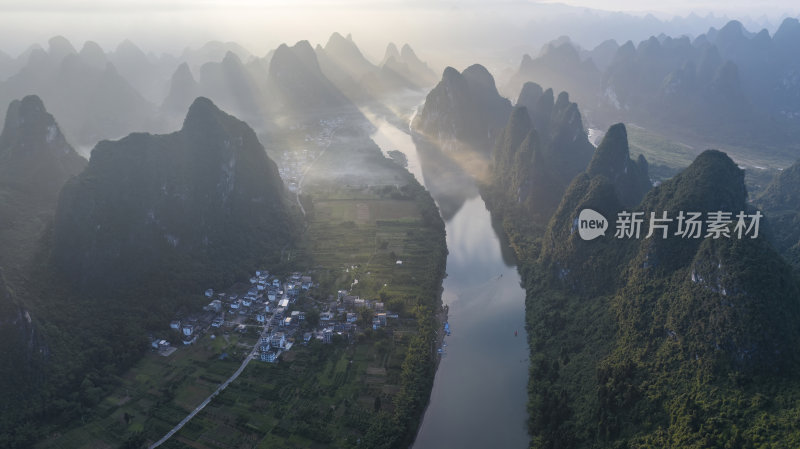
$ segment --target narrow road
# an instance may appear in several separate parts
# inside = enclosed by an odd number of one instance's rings
[[[162,438],[148,447],[149,449],[153,449],[161,445],[179,431],[193,418],[209,404],[213,398],[222,391],[242,373],[251,360],[257,356],[257,351],[260,340],[260,336],[251,352],[245,359],[242,364],[232,376],[223,383],[209,396],[188,415]],[[302,184],[307,174],[313,166],[324,154],[330,146],[333,140],[336,130],[335,128],[331,133],[328,143],[322,151],[309,165],[304,171],[299,181],[296,196],[296,200],[304,217],[306,212],[300,200],[299,196],[302,190]],[[266,326],[261,335],[262,337],[267,330]]]
[[[301,202],[299,197],[301,193],[302,189],[302,185],[305,178],[307,174],[311,169],[316,162],[316,161],[320,159],[328,149],[332,142],[337,129],[338,128],[334,128],[331,134],[327,144],[323,150],[314,159],[306,168],[300,178],[296,192],[296,200],[304,217],[306,216],[306,212]]]
[[[156,448],[164,443],[182,428],[211,402],[211,400],[221,392],[242,373],[251,360],[257,357],[259,343],[261,338],[267,331],[268,327],[266,325],[264,329],[257,340],[251,352],[246,357],[239,368],[209,396],[188,415],[164,436],[159,440],[148,447],[150,449]]]

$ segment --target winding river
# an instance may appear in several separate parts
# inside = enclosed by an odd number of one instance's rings
[[[430,400],[414,445],[413,449],[470,448],[527,448],[529,443],[526,427],[527,411],[528,348],[524,324],[524,291],[510,250],[493,225],[491,216],[473,183],[449,187],[447,195],[439,194],[433,187],[442,175],[439,167],[431,167],[418,150],[410,135],[384,122],[379,124],[372,138],[384,152],[397,149],[406,155],[410,172],[430,190],[445,218],[448,250],[447,275],[443,284],[443,303],[449,306],[450,336],[446,337]],[[454,202],[452,195],[453,190],[463,192],[463,196]]]

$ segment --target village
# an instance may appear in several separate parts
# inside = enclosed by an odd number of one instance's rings
[[[247,283],[238,283],[222,293],[209,289],[204,292],[205,299],[210,301],[200,312],[177,318],[168,323],[174,341],[179,341],[175,345],[165,338],[152,338],[152,349],[163,356],[170,356],[181,345],[191,345],[207,333],[214,338],[234,332],[246,333],[256,328],[259,335],[254,352],[262,362],[277,362],[283,351],[288,351],[296,344],[309,344],[313,339],[328,344],[339,338],[347,339],[368,328],[376,330],[387,326],[387,320],[397,319],[399,315],[385,310],[384,303],[360,298],[344,290],[338,291],[336,297],[329,296],[327,301],[313,301],[308,292],[317,287],[310,275],[296,272],[282,278],[272,275],[267,271],[256,271]]]
[[[302,142],[298,142],[293,150],[286,149],[275,155],[275,160],[279,167],[279,172],[289,191],[294,193],[299,189],[299,185],[304,173],[313,162],[329,145],[335,131],[345,120],[340,117],[325,119],[320,119],[318,123],[319,131],[311,134],[304,125],[293,125],[289,128],[294,132],[302,135]]]

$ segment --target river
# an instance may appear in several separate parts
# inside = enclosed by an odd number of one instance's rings
[[[493,227],[491,217],[474,185],[464,185],[462,191],[466,194],[456,206],[446,205],[454,212],[445,216],[448,248],[447,275],[443,284],[443,303],[449,306],[450,336],[446,337],[430,400],[414,445],[413,449],[470,448],[527,448],[529,443],[526,425],[527,411],[528,350],[524,322],[524,293],[510,250]],[[442,174],[436,170],[426,166],[410,136],[383,121],[372,137],[384,152],[397,149],[406,155],[410,172],[427,187]],[[438,204],[443,199],[433,190],[432,195]]]

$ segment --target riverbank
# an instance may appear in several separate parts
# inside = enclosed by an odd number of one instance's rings
[[[254,440],[268,446],[323,447],[380,447],[386,444],[397,448],[410,444],[422,413],[420,404],[427,399],[433,379],[435,357],[431,352],[446,251],[443,224],[428,193],[397,165],[381,157],[375,146],[342,132],[309,172],[302,191],[311,207],[307,208],[308,228],[304,245],[293,252],[293,260],[313,269],[322,295],[330,295],[331,311],[335,313],[335,292],[345,289],[354,297],[370,299],[398,316],[349,340],[335,337],[332,346],[311,345],[298,347],[276,365],[253,364],[216,400],[195,418],[200,426],[194,430],[190,424],[174,437],[190,445],[212,443],[226,448]],[[231,431],[221,434],[213,430],[226,425],[226,417],[248,416]],[[352,173],[352,165],[358,165],[364,174]]]
[[[391,148],[403,151],[409,162],[409,168],[426,187],[433,197],[445,221],[448,248],[447,273],[442,290],[442,305],[448,308],[446,317],[440,312],[436,326],[437,336],[428,348],[434,352],[446,342],[442,355],[437,357],[433,387],[413,448],[420,449],[448,447],[471,448],[497,447],[526,448],[529,442],[525,424],[525,398],[528,354],[524,326],[524,292],[520,288],[520,279],[513,261],[506,257],[507,250],[496,232],[490,215],[478,194],[477,186],[470,177],[457,171],[457,166],[431,148],[420,149],[410,132],[394,132],[389,129],[386,140]],[[442,326],[445,319],[451,325],[451,335],[445,337]]]
[[[331,344],[314,341],[305,346],[299,333],[290,352],[284,353],[277,365],[254,360],[167,442],[170,447],[205,446],[232,448],[260,444],[269,447],[354,447],[367,442],[393,441],[397,447],[411,445],[431,390],[437,357],[432,347],[439,317],[446,256],[444,225],[429,194],[406,171],[380,154],[380,150],[356,131],[346,129],[337,134],[303,182],[303,197],[311,207],[306,209],[308,224],[303,242],[289,251],[292,264],[313,270],[319,286],[308,293],[313,297],[306,307],[306,319],[316,320],[325,311],[338,314],[337,291],[343,290],[384,308],[387,320],[376,325],[359,316],[359,327],[367,330],[349,338],[334,333]],[[42,447],[60,447],[65,441],[71,447],[135,445],[160,439],[238,369],[259,336],[248,332],[203,337],[194,345],[169,357],[148,355],[120,377],[119,383],[84,422],[42,443]]]

